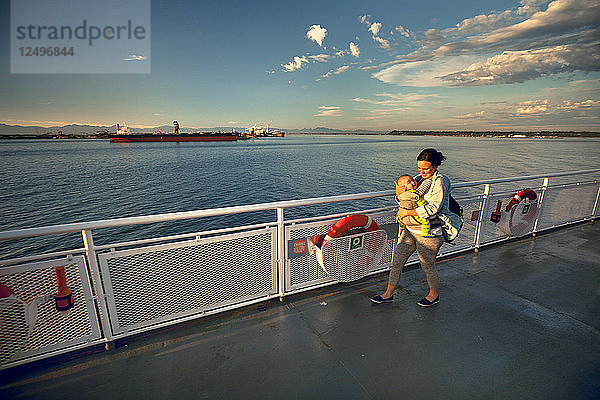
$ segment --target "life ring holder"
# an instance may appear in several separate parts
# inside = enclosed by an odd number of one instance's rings
[[[534,201],[537,200],[537,194],[531,189],[527,188],[522,190],[513,196],[513,197],[507,205],[506,210],[506,212],[510,212],[511,208],[517,204],[519,204],[521,200],[525,199],[526,198],[530,200],[530,201]]]
[[[361,278],[369,274],[382,258],[387,239],[387,235],[370,216],[359,214],[354,214],[341,219],[328,231],[327,235],[316,236],[309,239],[309,253],[315,255],[319,265],[328,276],[340,282],[350,282]]]
[[[375,220],[369,216],[361,214],[354,214],[346,217],[337,222],[328,232],[323,239],[322,243],[320,244],[321,250],[328,241],[353,233],[361,233],[375,231],[380,229]]]
[[[511,236],[522,236],[532,229],[539,210],[538,203],[538,196],[536,192],[528,187],[516,193],[510,200],[504,210],[507,214],[506,222],[502,224],[502,229]]]

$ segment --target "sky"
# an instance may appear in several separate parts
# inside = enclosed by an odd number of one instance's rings
[[[270,122],[273,127],[288,129],[327,127],[334,129],[491,131],[501,130],[573,130],[600,131],[600,3],[596,0],[446,1],[382,0],[374,2],[358,1],[151,1],[151,33],[150,74],[10,74],[10,1],[1,0],[0,52],[0,124],[54,126],[74,123],[108,125],[120,122],[134,128],[167,125],[178,119],[182,127],[249,126]]]

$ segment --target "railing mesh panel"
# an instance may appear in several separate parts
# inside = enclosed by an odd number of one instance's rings
[[[184,316],[268,295],[277,292],[275,249],[275,228],[247,232],[196,241],[191,241],[99,254],[102,275],[110,279],[112,293],[108,293],[109,310],[116,314],[116,318],[110,317],[115,334]]]
[[[84,291],[80,275],[85,269],[83,258],[77,256],[77,260],[56,260],[48,261],[46,266],[39,262],[0,269],[0,281],[14,291],[12,296],[0,299],[0,364],[3,365],[44,353],[68,347],[80,343],[84,343],[100,337],[96,322],[96,317],[88,314],[94,310],[89,298]],[[68,287],[72,292],[74,307],[66,311],[57,311],[53,295],[57,292],[57,281],[54,266],[64,265]]]
[[[474,245],[474,241],[478,219],[482,201],[481,197],[475,197],[477,198],[463,199],[457,199],[463,209],[463,226],[457,238],[451,244],[447,243],[443,244],[440,250],[440,256],[451,252],[470,248]]]
[[[532,232],[535,222],[536,215],[539,215],[539,201],[541,193],[541,188],[532,188],[536,194],[537,200],[530,201],[525,199],[511,207],[509,211],[505,210],[513,198],[514,193],[506,194],[502,193],[490,195],[488,199],[488,206],[482,222],[483,223],[481,233],[480,244],[483,244],[511,237],[522,236]]]
[[[357,235],[353,235],[332,239],[322,246],[322,255],[323,267],[329,276],[341,282],[350,282],[364,277],[376,269],[379,262],[382,256],[387,243],[387,236],[384,230],[379,230]]]
[[[549,187],[544,195],[542,211],[538,225],[538,229],[541,230],[566,223],[575,221],[592,216],[594,205],[598,191],[598,184],[583,184],[574,186],[560,187]]]
[[[288,257],[286,261],[286,290],[291,291],[332,280],[322,269],[317,260],[316,255],[307,254],[296,257]],[[336,219],[305,223],[293,225],[286,228],[286,240],[292,241],[320,235],[325,235],[337,221],[343,217]],[[384,269],[390,265],[392,260],[394,245],[396,239],[389,236],[385,244],[381,261],[373,268],[371,272]],[[385,213],[369,214],[375,221],[380,226],[387,224],[391,224],[395,222],[395,212],[383,212]]]

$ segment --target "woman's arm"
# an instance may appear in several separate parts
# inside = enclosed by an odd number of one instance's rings
[[[428,218],[430,219],[438,215],[444,202],[447,201],[450,191],[450,183],[448,178],[444,176],[439,176],[433,180],[428,192],[426,193],[424,197],[428,204],[419,207],[414,210],[419,217],[424,218]]]

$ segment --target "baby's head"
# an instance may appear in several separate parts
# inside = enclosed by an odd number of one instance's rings
[[[404,192],[407,190],[414,190],[417,188],[417,184],[413,177],[409,175],[401,175],[395,183],[396,187],[396,193],[399,194]]]

